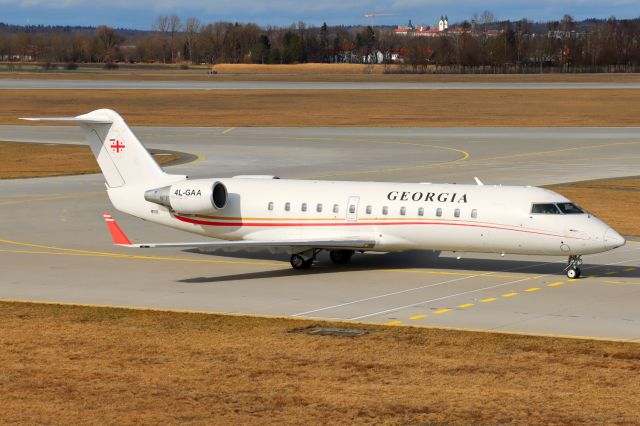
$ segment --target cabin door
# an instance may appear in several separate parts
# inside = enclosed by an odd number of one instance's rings
[[[346,218],[348,222],[357,222],[358,218],[357,216],[358,212],[358,208],[359,198],[358,196],[352,196],[348,198],[346,213]]]

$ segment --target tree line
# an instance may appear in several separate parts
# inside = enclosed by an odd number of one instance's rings
[[[227,22],[205,23],[194,17],[183,20],[176,15],[162,15],[157,18],[150,31],[119,30],[105,26],[94,28],[0,26],[0,57],[2,61],[57,63],[99,63],[112,64],[123,63],[204,64],[229,63],[282,64],[314,62],[397,63],[404,64],[403,72],[457,71],[481,72],[485,71],[530,72],[552,69],[564,71],[589,70],[637,71],[640,66],[640,19],[620,20],[614,18],[577,22],[566,14],[561,20],[545,23],[533,23],[526,20],[494,22],[492,13],[486,12],[480,17],[456,25],[457,30],[428,37],[395,34],[391,27],[352,26],[308,26],[301,22],[289,27],[263,27],[250,23],[244,24]]]

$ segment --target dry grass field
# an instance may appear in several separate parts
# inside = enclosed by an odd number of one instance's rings
[[[0,179],[71,175],[96,173],[100,171],[97,163],[89,148],[85,146],[32,144],[28,143],[0,142]],[[153,156],[159,164],[167,164],[177,159],[178,155],[157,155]]]
[[[544,424],[637,424],[640,420],[640,344],[610,342],[404,327],[362,326],[371,333],[356,338],[309,335],[290,331],[312,325],[309,321],[68,306],[12,303],[0,303],[0,347],[0,385],[3,423],[30,424],[406,424],[496,424],[501,423]],[[348,328],[361,327],[353,324],[321,324]]]
[[[227,91],[169,91],[107,90],[95,91],[73,90],[4,90],[1,95],[9,100],[0,106],[0,124],[22,124],[17,117],[74,115],[105,107],[117,110],[132,125],[225,126],[352,126],[379,127],[408,126],[424,127],[437,126],[637,126],[639,118],[640,90],[497,90],[395,91],[391,90],[289,91],[249,90]]]
[[[549,186],[549,189],[560,193],[586,209],[613,227],[623,235],[632,236],[640,236],[640,223],[637,218],[640,211],[640,178],[635,176],[631,178],[608,180],[578,182],[570,184]]]

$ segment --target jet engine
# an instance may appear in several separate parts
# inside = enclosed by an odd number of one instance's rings
[[[176,212],[186,214],[202,214],[215,212],[224,209],[228,200],[228,193],[226,187],[222,182],[209,180],[189,180],[175,184],[146,191],[144,197],[146,201],[162,205],[170,208]]]

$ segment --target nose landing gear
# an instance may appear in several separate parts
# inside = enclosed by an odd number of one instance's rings
[[[581,274],[580,265],[582,264],[582,260],[581,255],[573,255],[569,257],[567,267],[565,268],[566,274],[569,279],[574,279],[579,278]]]

